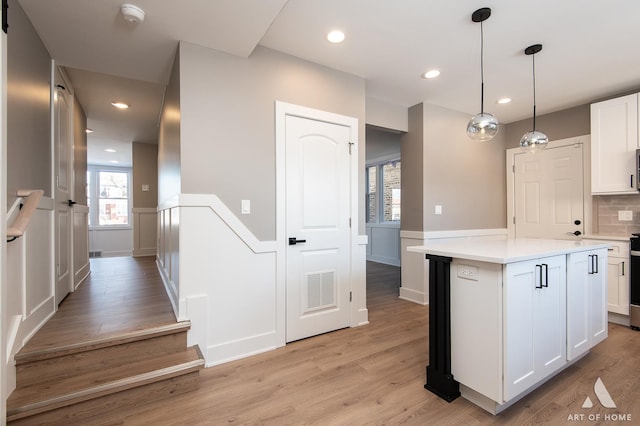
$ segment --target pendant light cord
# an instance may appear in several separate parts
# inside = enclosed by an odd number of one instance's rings
[[[483,59],[484,55],[484,48],[483,27],[483,23],[481,20],[480,24],[481,32],[481,114],[484,114],[484,70],[483,72],[484,67],[484,63]]]
[[[536,86],[535,65],[535,54],[532,55],[533,73],[533,131],[537,130],[536,129]]]

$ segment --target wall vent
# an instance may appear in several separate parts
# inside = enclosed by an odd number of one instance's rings
[[[102,251],[100,250],[96,250],[98,251],[89,251],[89,257],[91,258],[98,257],[102,257]]]

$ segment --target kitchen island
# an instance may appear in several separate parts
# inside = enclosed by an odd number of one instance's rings
[[[607,244],[595,241],[487,238],[450,238],[431,241],[422,246],[407,247],[407,250],[424,254],[429,263],[429,362],[425,387],[450,402],[460,395],[493,414],[497,414],[588,353],[589,349],[607,337]]]

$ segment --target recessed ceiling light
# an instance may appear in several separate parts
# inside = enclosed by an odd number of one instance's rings
[[[89,128],[88,128],[87,127],[85,131],[87,134],[95,132],[91,129]]]
[[[108,148],[104,150],[106,152],[115,153],[116,151],[117,150],[110,148]]]
[[[503,98],[502,98],[497,101],[498,104],[507,104],[511,102],[513,100],[510,98],[505,98],[507,97]]]
[[[112,160],[111,159],[110,163],[116,164],[120,162],[116,160]]]
[[[327,40],[332,43],[339,43],[343,42],[345,38],[345,34],[341,31],[337,30],[336,30],[329,32],[327,35]]]
[[[120,109],[125,109],[129,108],[129,105],[123,102],[111,102],[112,106],[113,106]]]
[[[432,69],[434,70],[430,70],[422,74],[422,78],[429,79],[431,79],[439,76],[440,75],[440,71],[436,69]]]

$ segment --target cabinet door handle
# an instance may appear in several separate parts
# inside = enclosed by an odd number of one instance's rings
[[[539,281],[538,279],[539,286],[538,286],[537,282],[535,288],[538,289],[539,289],[543,288],[542,281],[542,265],[537,265],[539,264],[535,265],[536,269],[536,273],[538,270],[538,268],[540,268],[539,273]]]
[[[599,258],[597,254],[595,255],[593,255],[595,260],[595,267],[594,274],[598,274],[599,272]]]
[[[625,261],[622,261],[621,266],[622,264],[622,272],[621,276],[625,276]]]
[[[540,285],[544,286],[542,287],[548,287],[549,281],[548,268],[548,264],[542,264],[545,270],[545,283]],[[541,276],[541,280],[542,282],[542,278]]]
[[[633,175],[634,174],[630,175],[630,187],[633,188]]]
[[[593,259],[593,255],[588,255],[589,260],[588,269],[588,274],[590,275],[594,273]]]

